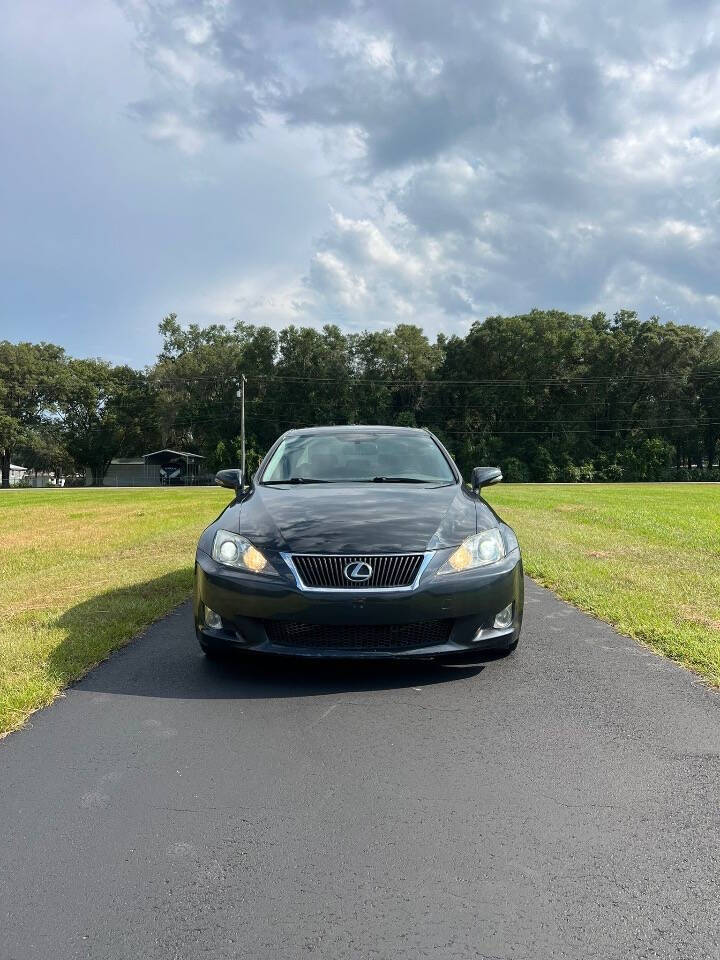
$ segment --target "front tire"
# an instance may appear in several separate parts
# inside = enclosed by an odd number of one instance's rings
[[[221,661],[227,658],[228,652],[222,645],[210,643],[198,632],[196,633],[199,646],[203,653],[209,660],[216,661]]]
[[[206,658],[213,661],[217,661],[223,659],[223,652],[215,648],[206,646],[205,644],[201,642],[200,647],[202,651]]]

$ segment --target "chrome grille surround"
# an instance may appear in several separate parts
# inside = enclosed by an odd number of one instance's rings
[[[422,553],[384,554],[281,554],[294,576],[299,589],[307,591],[353,593],[364,592],[409,591],[416,589],[421,576],[433,555],[433,551]],[[347,579],[343,572],[346,565],[362,561],[372,566],[372,575],[367,581],[353,582]]]

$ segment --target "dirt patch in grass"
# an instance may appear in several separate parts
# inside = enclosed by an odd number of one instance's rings
[[[713,619],[696,610],[688,606],[684,605],[680,607],[680,613],[685,620],[695,623],[714,631],[720,632],[720,618]]]

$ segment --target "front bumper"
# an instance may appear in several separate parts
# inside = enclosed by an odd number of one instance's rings
[[[440,550],[433,555],[414,589],[407,591],[306,591],[298,587],[292,572],[279,554],[268,556],[279,576],[254,575],[234,570],[220,564],[198,549],[195,568],[194,612],[196,631],[205,647],[231,647],[265,653],[309,657],[382,658],[443,656],[473,649],[507,649],[518,640],[523,615],[523,575],[519,551],[514,550],[499,563],[471,571],[438,576],[437,572],[453,550]],[[427,621],[451,621],[447,641],[431,646],[419,646],[398,650],[287,645],[270,641],[266,627],[267,620],[324,625],[384,625],[421,623]],[[492,629],[495,615],[511,602],[513,606],[513,623],[504,630]],[[222,630],[210,629],[204,622],[204,610],[206,606],[223,618]]]

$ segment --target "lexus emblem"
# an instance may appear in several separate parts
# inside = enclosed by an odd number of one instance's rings
[[[368,563],[355,561],[346,564],[343,571],[346,578],[352,582],[364,582],[370,579],[372,575],[372,568]]]

